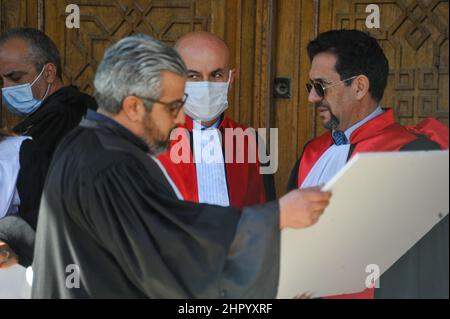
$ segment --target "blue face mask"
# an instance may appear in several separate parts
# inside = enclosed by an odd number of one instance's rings
[[[45,94],[42,100],[34,99],[32,91],[32,87],[40,77],[43,73],[45,66],[40,73],[32,83],[28,83],[14,86],[10,87],[2,88],[2,94],[4,103],[11,112],[16,114],[20,116],[26,116],[34,112],[41,106],[42,102],[47,96],[50,86],[49,85]]]

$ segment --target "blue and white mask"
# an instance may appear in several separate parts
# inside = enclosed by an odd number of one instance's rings
[[[45,66],[44,66],[41,72],[31,84],[27,83],[10,87],[2,88],[2,94],[4,103],[11,112],[23,117],[28,115],[32,113],[38,109],[41,105],[43,100],[46,98],[50,88],[50,84],[42,100],[39,100],[33,97],[32,87],[40,77],[43,73]]]
[[[185,113],[195,120],[207,122],[216,118],[224,112],[228,107],[228,93],[232,72],[230,69],[228,82],[208,82],[210,81],[193,82],[187,81],[186,84],[185,91],[188,95],[184,109]]]

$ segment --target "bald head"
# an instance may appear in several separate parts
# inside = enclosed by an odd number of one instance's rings
[[[184,44],[183,42],[187,41],[188,43],[192,41],[198,41],[198,43],[208,43],[221,45],[225,48],[227,48],[227,46],[225,42],[219,37],[213,33],[205,31],[193,31],[195,32],[190,32],[185,34],[179,38],[175,44],[175,48],[177,48]]]
[[[188,33],[181,37],[175,44],[175,48],[185,63],[188,69],[188,81],[214,81],[219,82],[228,80],[230,65],[230,55],[229,50],[225,42],[217,36],[211,33],[202,31]]]
[[[229,49],[225,42],[221,38],[214,34],[209,32],[203,31],[198,31],[194,32],[191,32],[184,35],[175,43],[175,49],[183,56],[184,55],[189,58],[190,56],[199,54],[200,53],[212,55],[220,57],[229,65]]]
[[[230,55],[229,50],[225,42],[217,36],[208,32],[201,31],[199,32],[192,32],[184,35],[175,43],[175,48],[183,60],[188,70],[186,89],[190,86],[190,82],[225,82],[229,81],[230,85],[234,82],[235,70],[230,70]],[[185,108],[188,115],[192,114],[194,120],[202,120],[202,125],[209,127],[215,123],[220,115],[219,113],[216,118],[210,120],[210,114],[202,118],[195,118],[195,113],[188,113],[189,107],[189,99]],[[192,92],[187,93],[192,96]]]

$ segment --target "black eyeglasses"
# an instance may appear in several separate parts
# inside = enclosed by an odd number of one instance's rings
[[[158,103],[166,106],[168,109],[173,115],[175,117],[177,116],[179,112],[186,102],[188,97],[188,94],[184,93],[184,95],[182,99],[171,102],[162,102],[162,101],[146,97],[138,97],[140,98],[147,101],[154,103]]]
[[[349,78],[336,82],[332,83],[328,85],[324,85],[323,83],[319,82],[315,82],[311,80],[310,81],[310,82],[306,84],[306,88],[309,94],[314,86],[315,91],[319,97],[324,98],[326,93],[325,90],[345,82],[352,80],[358,76],[354,76]]]

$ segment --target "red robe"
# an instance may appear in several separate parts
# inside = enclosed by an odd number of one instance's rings
[[[367,122],[354,131],[350,137],[350,143],[353,149],[350,158],[357,153],[370,152],[392,152],[399,151],[406,145],[418,139],[416,133],[420,133],[432,137],[431,131],[440,132],[446,131],[447,140],[442,140],[442,134],[435,134],[441,138],[430,138],[440,144],[442,148],[448,147],[448,128],[436,121],[430,120],[424,121],[415,127],[406,128],[395,122],[394,113],[392,109],[387,109],[384,113]],[[299,188],[314,165],[324,153],[333,143],[331,132],[327,132],[308,143],[305,147],[300,163],[297,182]],[[374,299],[374,289],[366,289],[361,292],[357,293],[325,297],[328,299]]]
[[[230,205],[238,208],[266,202],[266,197],[263,176],[259,172],[260,165],[258,160],[257,149],[255,145],[256,159],[256,163],[248,163],[248,146],[249,141],[246,137],[244,145],[244,163],[238,163],[234,162],[225,164],[225,168]],[[193,157],[191,138],[188,133],[184,130],[185,141],[188,141],[187,146],[190,157],[187,163],[182,162],[178,163],[172,162],[170,158],[170,152],[174,146],[181,138],[172,142],[168,152],[161,155],[158,158],[165,168],[175,184],[179,189],[185,200],[189,201],[198,202],[198,191],[196,167]],[[247,129],[245,127],[224,116],[219,128],[222,135],[223,149],[227,146],[226,140],[225,128],[236,128]],[[188,132],[192,132],[193,126],[193,120],[187,116],[185,125],[180,127],[187,130]],[[236,148],[239,144],[233,143],[235,148],[233,154],[236,159]]]

